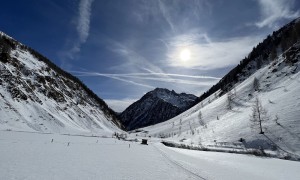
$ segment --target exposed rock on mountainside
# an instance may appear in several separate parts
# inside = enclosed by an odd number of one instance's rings
[[[151,91],[146,94],[139,100],[131,105],[120,114],[119,116],[122,122],[127,130],[131,130],[150,125],[156,124],[167,120],[183,112],[189,108],[193,105],[196,98],[196,96],[189,94],[184,93],[178,94],[174,91],[170,91],[166,89],[156,88],[155,90]]]
[[[34,50],[18,42],[5,34],[0,32],[0,119],[0,129],[31,130],[46,132],[109,132],[118,131],[121,124],[117,119],[115,114],[106,104],[106,103],[85,86],[80,80],[56,66],[46,58]]]

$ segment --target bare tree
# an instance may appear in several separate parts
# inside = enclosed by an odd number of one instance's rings
[[[214,93],[214,98],[217,99],[218,97],[217,93]]]
[[[233,89],[233,96],[236,97],[237,95],[237,91],[235,86]]]
[[[227,107],[229,110],[233,110],[232,109],[233,95],[234,96],[230,90],[227,94]]]
[[[203,120],[202,113],[203,112],[199,111],[198,116],[199,124],[202,126],[204,126],[204,121]]]
[[[258,126],[260,130],[260,134],[264,134],[262,127],[262,122],[267,121],[269,118],[267,112],[267,110],[262,106],[261,102],[258,97],[256,97],[254,103],[252,107],[252,115],[250,115],[250,120],[252,123],[252,127],[254,128]]]
[[[253,83],[253,87],[255,91],[258,91],[260,87],[260,85],[258,80],[255,76]]]

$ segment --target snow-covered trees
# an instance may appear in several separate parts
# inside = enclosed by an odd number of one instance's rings
[[[267,110],[262,106],[261,102],[258,97],[256,97],[254,103],[252,107],[252,114],[250,116],[250,120],[252,124],[252,128],[256,129],[256,127],[259,127],[260,133],[260,134],[264,134],[262,127],[262,122],[267,121],[269,118],[267,112]]]

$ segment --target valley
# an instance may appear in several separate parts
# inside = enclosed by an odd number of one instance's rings
[[[225,8],[222,0],[211,6],[201,1],[180,1],[174,0],[169,4],[162,0],[140,1],[103,1],[82,0],[76,1],[46,1],[9,4],[0,13],[0,27],[9,33],[0,32],[0,180],[62,180],[85,179],[168,180],[203,179],[207,180],[274,179],[300,180],[300,11],[292,7],[300,7],[297,1],[276,0],[272,1],[249,1],[238,4],[234,1],[227,1],[229,9]],[[41,19],[40,24],[48,22],[47,26],[35,24],[39,19],[25,21],[15,13],[28,10],[18,15]],[[206,23],[202,22],[201,12],[206,10],[208,19]],[[20,19],[25,22],[29,22],[27,32],[23,21],[20,25],[12,23]],[[247,20],[240,19],[244,12]],[[258,17],[266,19],[258,22]],[[59,29],[57,23],[64,27]],[[29,46],[35,47],[39,52]]]

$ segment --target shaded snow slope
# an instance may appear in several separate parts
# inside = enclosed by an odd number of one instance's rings
[[[118,122],[105,103],[99,102],[102,100],[97,99],[83,87],[82,83],[77,82],[72,79],[73,77],[57,67],[52,67],[45,61],[43,57],[27,47],[19,43],[2,33],[0,35],[0,103],[0,129],[24,130],[29,131],[52,132],[65,133],[63,132],[82,133],[90,133],[103,132],[112,133],[115,131],[119,131]]]
[[[148,131],[151,136],[166,137],[170,140],[190,144],[200,144],[212,147],[217,146],[231,146],[242,138],[246,141],[240,143],[242,147],[249,148],[261,148],[275,150],[283,150],[295,155],[300,155],[300,74],[299,70],[300,52],[300,45],[296,44],[286,52],[293,52],[292,60],[286,58],[281,55],[274,61],[258,70],[244,81],[239,84],[231,91],[232,95],[231,111],[228,107],[228,94],[218,97],[218,92],[185,112],[165,122],[144,128],[142,130]],[[252,107],[256,96],[260,99],[263,107],[267,110],[269,120],[262,123],[265,134],[259,134],[259,127],[251,127],[250,116],[252,113]],[[256,92],[253,86],[254,78],[258,79],[260,86]],[[202,121],[199,117],[199,111],[202,115]]]

